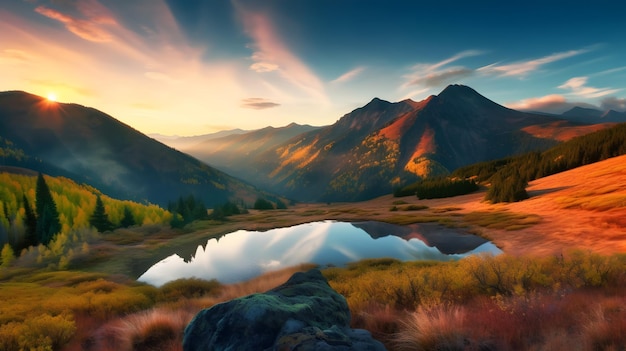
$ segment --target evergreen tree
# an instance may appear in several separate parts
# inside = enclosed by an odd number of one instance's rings
[[[91,226],[95,227],[99,232],[104,232],[112,229],[113,228],[112,224],[109,220],[102,201],[100,196],[98,195],[96,200],[96,204],[94,212],[91,216],[89,221]]]
[[[49,189],[42,174],[40,172],[38,175],[36,187],[36,193],[37,233],[38,242],[42,244],[47,245],[61,229],[61,225],[59,219],[59,215],[56,206]]]
[[[124,208],[124,215],[120,223],[120,227],[127,228],[136,225],[136,222],[131,211],[130,207],[126,206]]]
[[[24,247],[36,246],[38,244],[37,231],[37,219],[35,214],[26,196],[23,193],[23,199],[25,212],[24,225],[25,223]]]
[[[265,199],[261,198],[257,198],[257,199],[254,204],[254,207],[252,208],[259,210],[270,210],[274,209],[274,208],[273,204],[269,201]]]

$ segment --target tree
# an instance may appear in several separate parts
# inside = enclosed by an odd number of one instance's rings
[[[37,219],[35,214],[25,194],[23,194],[23,199],[25,212],[24,225],[25,223],[24,247],[36,246],[38,244],[37,235]]]
[[[11,247],[8,243],[3,246],[3,247],[0,253],[0,266],[3,267],[8,267],[15,259],[15,255]]]
[[[504,202],[514,202],[523,200],[529,197],[526,191],[527,181],[521,176],[519,171],[515,167],[507,166],[496,173],[491,179],[491,185],[486,194],[485,199],[493,203]]]
[[[259,210],[270,210],[274,209],[274,208],[273,204],[269,201],[265,199],[261,198],[257,198],[257,199],[254,204],[254,207],[252,208]]]
[[[100,196],[98,195],[96,200],[96,204],[94,212],[91,216],[89,221],[90,225],[96,228],[100,232],[104,232],[112,229],[113,227],[112,223],[109,221],[107,213],[105,211],[104,205],[102,201]]]
[[[59,216],[56,205],[53,199],[49,189],[42,174],[40,172],[37,179],[36,192],[37,234],[38,242],[42,244],[47,245],[61,230],[61,225],[59,220]]]
[[[128,228],[128,227],[136,225],[136,222],[129,206],[125,206],[124,209],[124,214],[122,219],[120,223],[120,226],[124,228]]]

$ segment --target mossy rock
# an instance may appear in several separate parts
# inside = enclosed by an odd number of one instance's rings
[[[326,334],[302,334],[303,331],[312,330],[322,331],[327,330],[349,330],[350,314],[345,298],[333,290],[319,271],[315,269],[304,273],[300,272],[293,275],[285,284],[261,294],[255,294],[225,302],[199,312],[186,328],[183,345],[183,350],[271,350],[280,345],[284,346],[285,340],[297,340],[316,338],[323,342]],[[350,343],[350,339],[346,336],[342,346]],[[381,343],[371,339],[377,346]],[[335,335],[332,340],[338,340]]]

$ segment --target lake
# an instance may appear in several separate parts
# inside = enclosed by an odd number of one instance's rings
[[[226,235],[218,239],[210,239],[205,246],[199,245],[194,255],[187,259],[175,254],[165,258],[148,269],[137,279],[159,287],[171,280],[194,277],[210,280],[215,279],[223,283],[231,283],[247,280],[268,271],[287,267],[303,263],[313,263],[323,266],[340,266],[363,259],[390,257],[405,261],[414,260],[428,260],[449,261],[480,253],[500,254],[502,251],[485,239],[469,234],[458,228],[448,228],[435,224],[416,224],[404,226],[372,221],[357,222],[321,221],[263,231],[249,231],[241,230]]]

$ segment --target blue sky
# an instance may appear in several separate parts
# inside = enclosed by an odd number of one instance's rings
[[[558,1],[492,2],[341,0],[184,0],[14,0],[0,5],[0,90],[23,90],[43,96],[54,94],[59,101],[79,103],[102,110],[145,133],[196,135],[234,128],[255,129],[271,125],[277,127],[291,123],[327,125],[376,96],[393,102],[408,98],[418,101],[439,92],[449,84],[467,84],[495,102],[514,108],[560,113],[576,105],[626,111],[626,23],[621,5],[617,1],[571,2]]]

